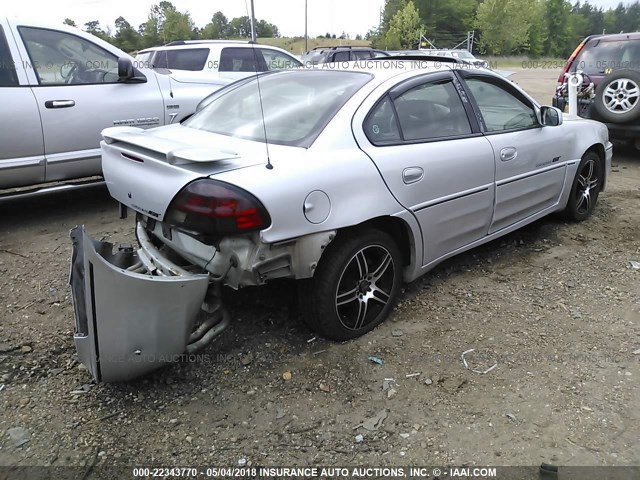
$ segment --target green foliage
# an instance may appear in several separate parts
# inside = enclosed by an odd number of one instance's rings
[[[537,4],[528,0],[485,0],[478,8],[476,19],[476,26],[481,32],[480,46],[484,51],[499,55],[510,55],[522,50],[526,46],[530,45],[530,31],[537,13]],[[510,19],[504,22],[500,19]]]
[[[399,44],[402,49],[411,49],[416,47],[419,41],[420,36],[424,28],[418,12],[413,1],[408,1],[403,8],[394,15],[389,24],[387,35],[389,43]]]
[[[218,11],[212,17],[211,22],[206,25],[203,29],[201,33],[201,38],[206,39],[219,39],[226,38],[228,34],[229,28],[229,22],[226,16],[222,12]]]
[[[130,23],[125,20],[124,17],[120,16],[115,21],[116,32],[111,41],[117,47],[126,52],[134,52],[140,48],[141,40],[141,34],[132,27]]]
[[[545,49],[546,53],[552,56],[558,56],[565,57],[576,45],[571,43],[571,4],[566,0],[547,0],[546,9],[546,15],[548,31],[547,41],[545,43]]]
[[[110,30],[104,31],[100,26],[99,21],[93,20],[85,23],[85,30],[89,33],[98,37],[106,41],[110,41]]]
[[[476,45],[482,53],[497,55],[515,55],[566,57],[584,37],[595,34],[640,31],[640,0],[605,10],[579,0],[539,0],[385,0],[380,24],[367,32],[364,38],[377,48],[393,50],[404,48],[415,49],[421,32],[439,48],[452,48],[462,43],[468,31],[475,30]],[[213,13],[210,22],[201,28],[196,27],[189,12],[181,12],[169,1],[163,0],[151,7],[146,21],[136,29],[121,16],[116,19],[114,32],[101,27],[97,19],[84,24],[85,30],[129,52],[166,43],[174,40],[248,38],[251,34],[251,24],[248,16],[229,19],[220,11]],[[256,20],[256,37],[277,39],[280,35],[278,27],[264,20]],[[66,18],[63,24],[77,26],[72,19]],[[336,35],[328,32],[323,37],[336,40]],[[344,32],[340,37],[349,38]]]
[[[75,22],[71,19],[70,18],[66,18],[63,22],[64,25],[73,26],[71,27],[75,27],[77,26]]]

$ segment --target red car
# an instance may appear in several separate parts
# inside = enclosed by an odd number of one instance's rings
[[[611,138],[629,141],[640,150],[640,32],[618,34],[589,36],[580,43],[569,58],[558,80],[558,86],[552,105],[564,110],[567,104],[567,82],[565,74],[580,71],[584,74],[584,83],[579,92],[579,116],[600,121],[607,125]]]

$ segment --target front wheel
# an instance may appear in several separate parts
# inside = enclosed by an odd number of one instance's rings
[[[348,340],[362,335],[381,323],[389,314],[395,304],[402,281],[402,257],[397,245],[389,235],[381,231],[371,229],[356,234],[344,233],[331,243],[322,257],[314,277],[303,286],[302,295],[302,306],[307,324],[324,337],[336,340]]]
[[[604,174],[600,157],[594,152],[590,151],[584,155],[578,167],[571,191],[567,206],[563,212],[565,218],[574,221],[582,221],[588,218],[592,213],[595,207],[602,185]]]

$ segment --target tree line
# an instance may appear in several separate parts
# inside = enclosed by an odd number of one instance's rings
[[[566,57],[584,37],[594,34],[640,31],[640,1],[620,5],[615,8],[604,9],[579,0],[573,4],[565,0],[386,0],[379,27],[368,32],[365,38],[371,40],[375,47],[386,49],[417,48],[421,33],[438,48],[451,48],[462,42],[469,31],[475,31],[475,50],[485,54],[502,55],[517,55]]]
[[[128,53],[178,40],[216,39],[247,38],[251,36],[251,22],[248,16],[237,17],[230,20],[220,11],[216,12],[212,17],[210,22],[202,28],[197,27],[188,12],[179,12],[170,1],[163,1],[151,7],[147,20],[136,28],[129,23],[122,15],[115,20],[115,31],[108,28],[103,28],[97,20],[86,22],[84,26],[86,31],[107,41]],[[280,37],[277,26],[263,20],[256,20],[255,28],[257,37]],[[76,27],[76,23],[68,17],[63,23]]]

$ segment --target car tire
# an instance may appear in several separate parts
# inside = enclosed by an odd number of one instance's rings
[[[372,228],[362,231],[345,231],[338,235],[323,254],[313,278],[301,284],[301,306],[305,323],[323,337],[334,340],[343,341],[358,337],[371,330],[385,320],[395,305],[402,284],[402,255],[394,240],[386,233]]]
[[[567,205],[565,209],[562,213],[565,218],[572,221],[579,222],[587,219],[592,213],[596,205],[598,197],[602,187],[604,171],[602,162],[598,154],[592,151],[588,151],[582,158],[575,175]]]
[[[613,123],[628,123],[640,118],[640,72],[628,69],[622,69],[615,72],[605,78],[601,84],[597,88],[594,101],[594,106],[598,114],[602,120]]]

